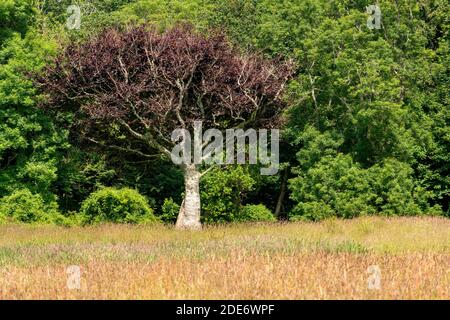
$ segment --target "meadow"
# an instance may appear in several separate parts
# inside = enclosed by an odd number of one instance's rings
[[[66,228],[53,226],[19,225],[0,225],[0,299],[450,299],[450,220],[442,218],[398,218],[364,217],[353,220],[330,220],[319,223],[248,224],[208,227],[199,232],[178,232],[169,227],[153,226],[104,225]],[[68,266],[79,266],[81,271],[79,288],[68,287]],[[379,270],[379,287],[369,287],[374,266]]]

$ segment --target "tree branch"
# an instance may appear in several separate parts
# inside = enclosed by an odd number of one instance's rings
[[[101,147],[113,150],[118,151],[134,154],[148,159],[152,159],[156,158],[160,156],[159,154],[152,155],[144,154],[143,152],[136,150],[117,146],[109,145],[104,144],[89,137],[85,137],[85,139]]]
[[[202,177],[206,175],[208,173],[213,169],[215,168],[215,166],[211,166],[199,175],[201,176],[199,177]]]

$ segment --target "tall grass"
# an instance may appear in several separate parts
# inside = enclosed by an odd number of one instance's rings
[[[0,299],[271,299],[450,299],[450,220],[439,218],[395,218],[367,217],[354,220],[332,220],[316,223],[268,224],[219,226],[206,228],[200,232],[178,232],[169,227],[109,225],[67,228],[48,226],[7,225],[0,226]],[[81,267],[81,288],[73,291],[67,287],[67,268],[70,264]],[[379,289],[369,289],[368,282],[370,275],[366,269],[375,264],[381,269],[381,285]]]

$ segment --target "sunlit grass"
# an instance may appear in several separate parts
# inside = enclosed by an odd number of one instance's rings
[[[319,223],[298,223],[216,226],[206,228],[200,232],[178,232],[169,227],[109,225],[67,228],[50,226],[10,225],[0,226],[0,299],[69,299],[73,298],[108,299],[317,299],[391,298],[396,299],[450,299],[450,220],[441,218],[395,218],[365,217],[353,220],[330,220]],[[67,278],[66,267],[78,264],[82,270],[81,290],[69,290],[66,284]],[[378,264],[382,273],[380,290],[369,290],[367,267]]]

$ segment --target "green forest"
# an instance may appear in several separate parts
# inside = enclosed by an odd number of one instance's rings
[[[281,129],[280,168],[275,176],[260,175],[260,164],[213,166],[201,179],[199,192],[201,200],[201,221],[206,224],[253,221],[317,221],[333,217],[350,218],[368,215],[395,216],[439,215],[450,217],[450,44],[449,31],[450,3],[446,0],[179,0],[0,0],[0,223],[46,223],[70,226],[106,222],[129,223],[176,223],[186,193],[183,170],[173,164],[169,157],[144,157],[138,150],[131,154],[123,154],[131,144],[114,121],[105,121],[95,128],[103,133],[101,145],[105,147],[112,135],[123,143],[114,150],[95,147],[80,139],[80,131],[92,130],[76,124],[84,105],[77,105],[78,80],[65,65],[80,66],[80,70],[87,70],[90,50],[108,48],[108,39],[123,41],[123,51],[129,38],[140,42],[151,28],[154,42],[181,34],[189,43],[204,43],[213,54],[235,61],[232,54],[246,56],[257,65],[272,63],[279,74],[289,61],[289,79],[283,87],[275,78],[264,94],[270,96],[278,85],[284,88],[282,99],[278,103],[284,109],[276,126]],[[369,28],[371,13],[366,8],[375,4],[381,9],[381,21],[379,27]],[[91,74],[79,72],[90,79],[81,82],[94,86],[95,70]],[[64,84],[64,92],[55,85],[63,83],[65,74],[75,82]],[[57,90],[68,98],[59,100],[50,95]],[[172,48],[177,51],[183,40],[176,38]],[[115,64],[119,71],[122,64],[120,58]],[[101,55],[91,55],[92,59],[102,60]],[[217,33],[224,36],[214,43]],[[136,60],[144,55],[136,51]]]

